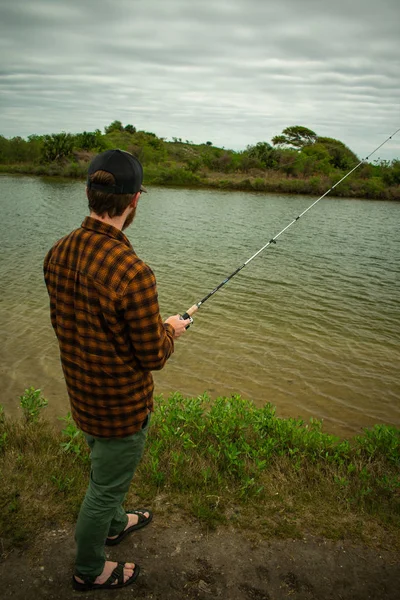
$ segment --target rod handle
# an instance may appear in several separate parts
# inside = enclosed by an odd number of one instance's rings
[[[199,307],[195,304],[187,310],[183,316],[183,318],[187,318],[192,317],[194,313],[198,311]],[[185,316],[186,315],[188,316]]]

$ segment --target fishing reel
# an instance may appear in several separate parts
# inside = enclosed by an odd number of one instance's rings
[[[190,319],[190,324],[186,326],[185,330],[186,329],[188,329],[193,322],[193,318],[186,312],[182,315],[180,315],[180,319],[183,320]]]

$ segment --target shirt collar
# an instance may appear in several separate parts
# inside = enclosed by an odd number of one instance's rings
[[[82,228],[106,235],[111,238],[116,239],[122,242],[129,247],[132,248],[131,243],[125,235],[121,230],[113,226],[103,222],[98,219],[87,216],[84,220],[81,226]]]

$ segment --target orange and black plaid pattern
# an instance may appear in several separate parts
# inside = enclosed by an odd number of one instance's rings
[[[59,342],[61,361],[71,404],[72,415],[78,427],[88,434],[99,437],[125,437],[139,430],[148,413],[153,407],[153,380],[151,371],[161,369],[174,350],[173,327],[163,323],[160,317],[155,277],[151,270],[135,253],[129,241],[121,231],[94,218],[87,217],[80,228],[58,241],[48,253],[44,262],[44,275],[50,298],[51,321]]]

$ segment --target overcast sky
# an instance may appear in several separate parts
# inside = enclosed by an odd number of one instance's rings
[[[209,140],[225,148],[241,149],[259,141],[269,141],[286,126],[299,124],[310,128],[320,135],[339,138],[363,159],[400,126],[400,0],[47,0],[0,0],[0,134],[7,136],[102,129],[115,119],[167,138],[177,137],[199,143]],[[372,158],[400,158],[400,133]]]

